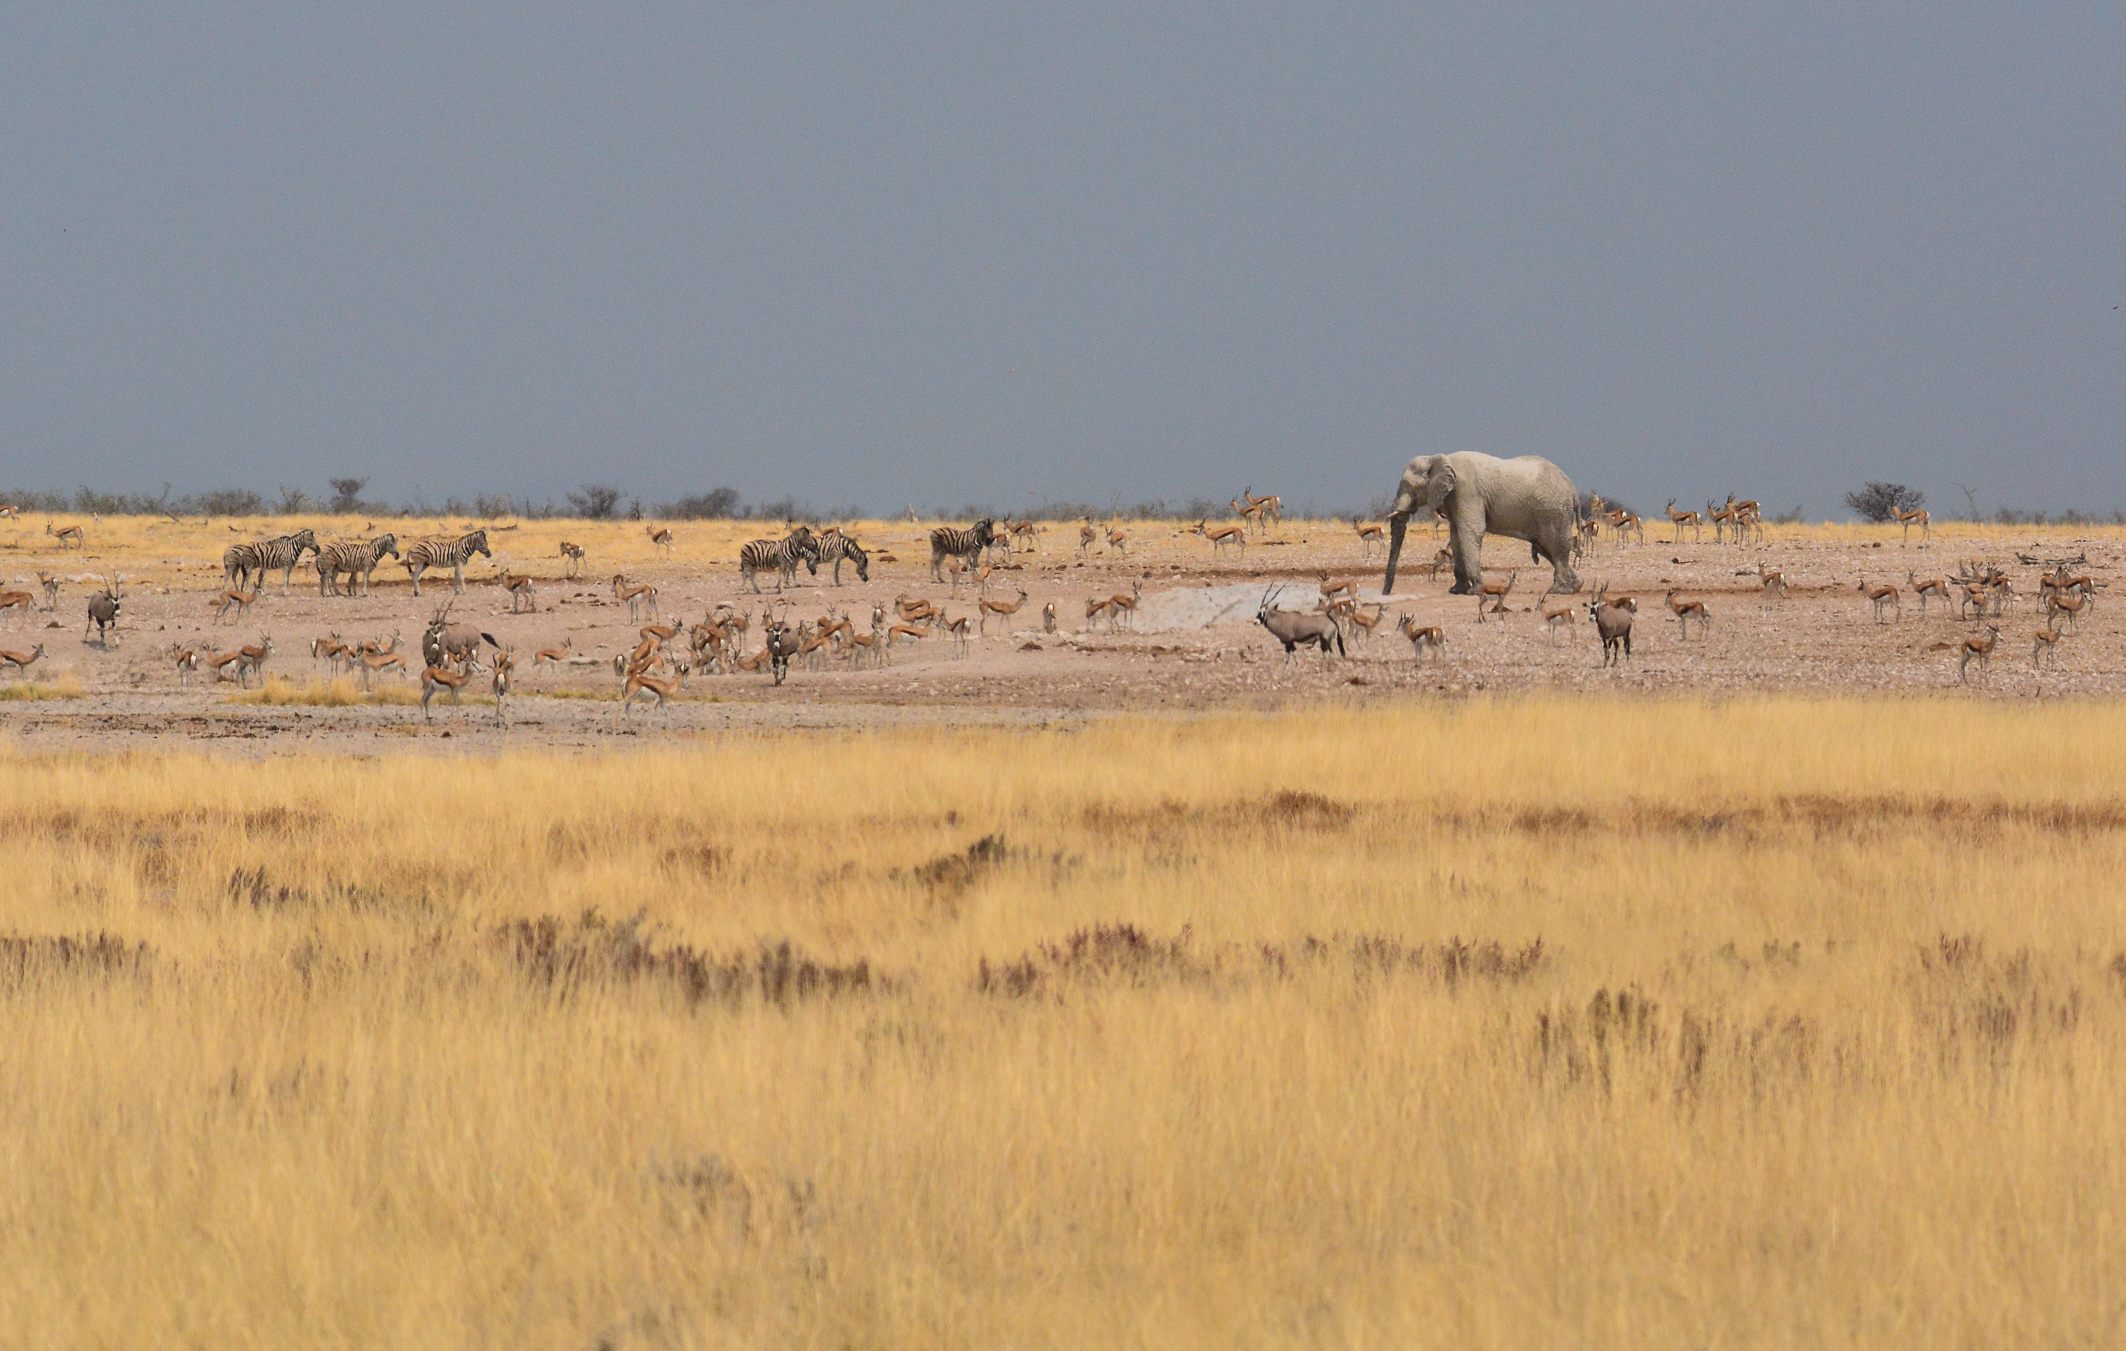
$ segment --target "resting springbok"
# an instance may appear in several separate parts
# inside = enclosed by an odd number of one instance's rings
[[[1870,585],[1863,578],[1855,588],[1873,603],[1877,624],[1883,623],[1884,607],[1894,607],[1901,622],[1901,597],[1899,589],[1893,585],[1885,584]]]
[[[1709,627],[1710,618],[1709,611],[1703,602],[1698,600],[1679,600],[1672,588],[1666,594],[1666,603],[1681,624],[1683,641],[1688,640],[1688,623],[1695,618],[1700,622],[1702,639]]]
[[[535,669],[542,663],[558,667],[569,658],[572,652],[573,634],[564,637],[563,643],[558,647],[541,648],[535,653],[534,662]]]
[[[1506,614],[1505,601],[1517,581],[1518,569],[1513,569],[1504,583],[1484,582],[1477,588],[1478,622],[1484,622],[1486,614],[1485,603],[1487,599],[1494,603],[1488,613]]]
[[[2000,635],[1998,628],[1988,624],[1988,635],[1982,638],[1974,636],[1965,638],[1959,646],[1959,682],[1965,681],[1969,664],[1975,659],[1980,665],[1982,673],[1989,678],[1990,658],[1997,645]]]

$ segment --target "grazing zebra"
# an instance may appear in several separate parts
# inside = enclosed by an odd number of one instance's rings
[[[256,574],[256,585],[262,585],[266,572],[276,566],[284,569],[283,594],[287,596],[292,572],[305,552],[316,553],[320,547],[313,530],[306,528],[295,533],[267,540],[231,546],[223,555],[225,573],[230,589],[240,589],[253,584],[252,574]]]
[[[472,553],[491,558],[486,531],[482,529],[455,539],[436,537],[421,540],[410,547],[401,558],[409,572],[415,597],[419,595],[419,579],[426,569],[449,567],[454,570],[454,591],[462,592],[464,588],[464,566]]]
[[[943,581],[940,570],[945,557],[956,557],[968,561],[969,566],[994,539],[994,522],[984,517],[971,529],[941,527],[931,532],[932,566],[933,579]]]
[[[832,562],[834,585],[841,586],[840,567],[844,558],[854,563],[860,582],[868,582],[869,554],[852,539],[836,531],[820,537],[818,563],[822,566]]]
[[[326,545],[319,550],[316,561],[321,595],[355,595],[357,577],[363,594],[368,593],[371,575],[384,555],[399,556],[395,535],[388,533],[369,541],[345,542]],[[337,579],[340,573],[348,574],[349,581],[346,593],[339,590]]]
[[[816,575],[821,558],[821,550],[808,527],[800,525],[783,540],[755,540],[743,546],[740,556],[741,577],[758,593],[757,573],[770,567],[780,573],[779,590],[793,583],[798,560],[802,559],[811,574]]]

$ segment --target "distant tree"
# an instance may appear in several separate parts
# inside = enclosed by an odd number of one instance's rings
[[[359,494],[369,480],[365,478],[334,478],[327,480],[333,491],[329,509],[336,514],[352,514],[361,510]]]
[[[229,488],[205,493],[194,499],[195,509],[207,516],[245,516],[264,514],[265,504],[259,493],[250,490]]]
[[[1867,523],[1882,523],[1894,520],[1898,512],[1916,510],[1924,504],[1924,494],[1905,485],[1870,480],[1863,489],[1845,494],[1844,503]]]
[[[594,520],[609,520],[615,517],[622,494],[618,488],[605,485],[585,484],[580,491],[570,490],[566,495],[575,514],[580,518]]]
[[[644,519],[644,513],[641,498],[638,496],[631,499],[627,517],[631,521],[640,521]]]
[[[298,487],[293,488],[283,485],[279,489],[281,496],[276,509],[278,514],[289,515],[302,514],[310,510],[313,500],[307,492]]]
[[[685,496],[675,502],[659,504],[656,510],[659,518],[678,520],[727,519],[739,515],[742,496],[737,490],[727,487],[718,487],[706,493]]]

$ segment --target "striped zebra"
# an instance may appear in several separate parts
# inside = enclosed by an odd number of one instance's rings
[[[949,556],[963,558],[971,568],[983,550],[989,546],[995,537],[993,520],[984,517],[971,529],[940,527],[930,534],[933,580],[944,581],[939,571],[943,560]]]
[[[316,562],[321,595],[356,594],[356,581],[359,577],[361,594],[368,593],[372,573],[384,555],[399,556],[395,535],[388,533],[372,540],[334,543],[320,548]],[[349,583],[346,593],[340,592],[336,578],[342,573],[349,574]]]
[[[846,559],[854,563],[860,582],[868,582],[869,553],[847,536],[837,531],[831,531],[819,538],[819,565],[824,566],[832,562],[834,586],[841,587],[840,570],[842,561]]]
[[[410,546],[402,556],[402,562],[409,572],[415,597],[419,595],[419,579],[426,569],[448,567],[454,569],[454,591],[462,592],[464,588],[463,567],[474,553],[491,559],[485,528],[457,538],[433,537],[421,540]]]
[[[262,585],[266,572],[274,567],[284,568],[283,595],[288,594],[293,569],[300,561],[305,552],[316,553],[320,547],[313,530],[306,528],[300,531],[268,540],[232,546],[223,554],[224,569],[231,589],[243,589],[255,572],[257,581],[252,586]]]
[[[800,525],[783,540],[755,540],[744,545],[740,554],[741,577],[757,594],[760,590],[756,576],[763,570],[774,569],[780,574],[778,591],[793,583],[797,564],[802,559],[811,574],[816,575],[821,557],[821,550],[808,527]]]

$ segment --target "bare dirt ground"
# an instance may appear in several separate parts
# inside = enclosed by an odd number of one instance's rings
[[[1046,525],[1037,552],[1020,552],[990,577],[989,595],[1028,601],[958,655],[943,634],[897,649],[882,670],[831,659],[776,686],[763,674],[696,675],[665,717],[646,704],[618,722],[611,665],[531,671],[530,653],[572,637],[574,653],[603,660],[634,645],[639,627],[609,588],[614,569],[661,588],[661,617],[694,623],[721,600],[755,613],[748,647],[759,647],[759,617],[778,598],[742,588],[735,555],[758,523],[681,524],[672,557],[651,548],[640,524],[533,523],[496,539],[495,563],[477,559],[451,612],[517,649],[520,684],[507,731],[489,704],[438,705],[431,721],[407,704],[267,705],[239,701],[235,685],[199,678],[185,691],[167,655],[173,641],[227,649],[273,635],[269,674],[300,683],[320,673],[308,656],[313,636],[403,636],[411,649],[450,587],[447,573],[412,596],[404,570],[387,558],[368,597],[323,599],[306,569],[283,597],[277,575],[246,620],[217,625],[207,601],[221,590],[219,551],[233,538],[221,524],[106,523],[76,552],[26,530],[0,545],[0,582],[32,591],[40,568],[63,577],[57,611],[0,619],[0,649],[48,645],[31,678],[81,697],[0,701],[0,727],[18,748],[122,748],[196,741],[239,754],[613,744],[615,736],[666,739],[720,732],[1066,721],[1093,717],[1538,690],[1722,695],[1751,691],[1898,692],[2000,700],[2126,693],[2126,613],[2116,604],[2126,530],[1945,527],[1906,546],[1892,527],[1769,527],[1762,543],[1668,542],[1666,528],[1649,523],[1647,544],[1600,542],[1578,568],[1584,580],[1639,599],[1631,663],[1607,670],[1586,617],[1554,635],[1539,616],[1549,575],[1513,540],[1486,543],[1487,577],[1521,570],[1506,613],[1479,619],[1477,602],[1420,573],[1442,541],[1416,529],[1380,632],[1331,663],[1304,656],[1290,663],[1253,619],[1259,597],[1279,586],[1290,609],[1316,603],[1321,573],[1360,579],[1363,596],[1377,598],[1382,564],[1342,521],[1286,522],[1221,558],[1190,528],[1171,522],[1131,522],[1125,552],[1102,546],[1081,557],[1076,526]],[[974,614],[978,587],[931,582],[926,523],[872,522],[854,532],[898,560],[874,561],[870,583],[804,575],[784,597],[792,622],[841,611],[866,628],[872,606],[904,594],[935,599],[951,615]],[[1932,603],[1924,617],[1906,577],[1953,574],[1965,558],[2002,565],[2022,599],[2006,608],[1990,672],[1958,682],[1956,645],[1985,626]],[[2032,666],[2038,568],[2015,556],[2082,557],[2099,586],[2095,607],[2043,671]],[[88,592],[114,569],[126,579],[122,624],[107,649],[82,636]],[[1445,654],[1418,664],[1392,624],[1400,612],[1448,633]],[[1143,589],[1135,628],[1086,621],[1087,598],[1128,593]],[[499,563],[537,576],[537,612],[516,615],[493,579]],[[1711,609],[1710,632],[1684,639],[1662,598],[1669,587]],[[1903,617],[1881,624],[1856,588],[1861,579],[1900,586]],[[593,553],[583,579],[563,580],[553,539],[583,540]],[[1756,577],[1759,563],[1785,571],[1788,598],[1766,600]],[[395,522],[405,540],[455,526]],[[1058,632],[1042,632],[1041,608],[1056,603]]]

